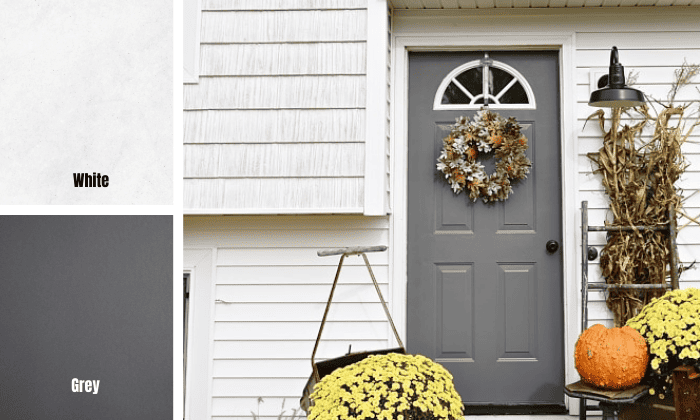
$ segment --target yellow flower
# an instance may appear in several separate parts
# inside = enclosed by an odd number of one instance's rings
[[[650,379],[655,389],[659,391],[660,395],[664,395],[662,388],[670,377],[669,369],[662,368],[668,364],[677,364],[689,358],[694,359],[700,359],[700,290],[695,288],[688,288],[668,292],[661,297],[655,298],[641,310],[637,316],[629,320],[627,325],[639,331],[646,340],[649,346],[651,368]],[[662,370],[666,373],[661,374]]]
[[[660,362],[658,358],[653,358],[651,362],[651,366],[654,370],[658,369]]]
[[[338,369],[325,377],[317,384],[311,397],[315,401],[309,412],[309,420],[363,420],[367,419],[386,420],[406,420],[406,413],[413,417],[420,412],[429,413],[436,420],[457,420],[461,417],[462,409],[461,397],[455,392],[450,374],[442,366],[423,356],[412,356],[397,354],[371,356],[357,363]]]

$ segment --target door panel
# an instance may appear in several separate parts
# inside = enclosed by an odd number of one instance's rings
[[[438,265],[436,276],[436,296],[438,296],[437,307],[440,312],[440,317],[436,331],[436,343],[439,343],[436,359],[473,359],[474,349],[473,335],[474,331],[473,302],[474,295],[473,290],[473,271],[471,265]]]
[[[466,194],[455,195],[435,167],[442,144],[456,118],[463,115],[471,118],[476,111],[456,110],[433,110],[433,98],[443,78],[459,65],[485,57],[483,52],[409,53],[408,192],[408,284],[407,345],[410,352],[423,354],[437,360],[452,372],[458,392],[467,404],[562,404],[564,383],[562,273],[561,250],[549,255],[544,246],[551,238],[561,243],[561,202],[558,70],[558,52],[490,52],[490,57],[514,68],[522,74],[532,87],[537,103],[537,109],[493,110],[505,117],[516,116],[529,143],[528,156],[534,165],[527,179],[514,183],[512,195],[504,202],[486,204],[481,201],[471,202]],[[487,173],[492,172],[495,164],[492,158],[484,161]]]

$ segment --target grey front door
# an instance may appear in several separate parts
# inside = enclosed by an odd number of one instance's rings
[[[435,167],[442,144],[456,118],[462,115],[472,117],[476,110],[434,109],[433,100],[442,81],[452,70],[463,64],[484,58],[484,52],[409,53],[408,192],[408,280],[407,343],[409,352],[424,354],[443,364],[453,374],[456,387],[466,404],[564,404],[564,354],[562,248],[550,253],[545,247],[551,239],[562,245],[561,219],[562,205],[560,167],[559,90],[558,52],[549,51],[489,52],[490,59],[516,70],[534,95],[535,110],[518,104],[508,109],[490,109],[505,117],[516,117],[529,141],[528,156],[533,165],[528,179],[513,184],[513,194],[504,202],[486,205],[483,201],[471,202],[466,194],[455,195]],[[477,83],[482,74],[478,69],[462,76],[461,88],[451,84],[445,93],[458,102],[465,88],[472,91],[466,101],[480,93],[465,85]],[[508,72],[494,71],[488,82],[494,95],[508,85]],[[525,90],[517,86],[499,97],[501,102],[527,102]],[[492,171],[493,164],[484,156],[487,173]]]

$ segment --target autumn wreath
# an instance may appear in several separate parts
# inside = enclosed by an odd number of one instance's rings
[[[525,155],[528,145],[528,139],[520,132],[521,127],[513,116],[507,119],[486,109],[477,112],[472,122],[464,116],[457,118],[448,137],[443,139],[443,148],[438,160],[437,169],[444,174],[454,193],[458,194],[464,190],[468,190],[471,201],[482,198],[484,202],[505,201],[512,192],[511,181],[524,179],[530,171],[531,162]],[[490,175],[485,172],[484,167],[478,159],[480,153],[485,154],[493,151],[496,159],[496,171]]]

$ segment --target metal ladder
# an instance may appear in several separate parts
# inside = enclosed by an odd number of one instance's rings
[[[581,214],[582,244],[581,251],[582,273],[582,325],[581,333],[587,329],[588,321],[588,290],[612,290],[631,289],[643,291],[666,289],[670,287],[666,284],[590,284],[588,280],[588,261],[596,258],[598,254],[596,249],[588,246],[588,232],[611,232],[656,231],[667,232],[668,238],[668,245],[670,249],[671,290],[679,289],[679,269],[676,240],[677,224],[673,206],[669,204],[668,213],[669,222],[664,225],[656,226],[588,226],[588,202],[584,200],[581,205]],[[586,420],[586,410],[600,410],[599,406],[593,406],[586,405],[586,398],[580,398],[580,410],[579,419]]]

